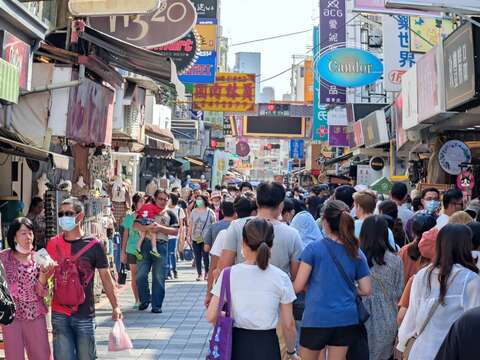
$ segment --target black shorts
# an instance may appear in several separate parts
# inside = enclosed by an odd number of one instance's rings
[[[327,346],[350,347],[362,336],[361,325],[354,325],[350,326],[326,328],[308,328],[302,327],[300,338],[300,345],[305,348],[315,351],[319,351],[324,349]]]
[[[130,265],[136,265],[137,263],[137,257],[135,255],[127,253],[127,263]]]

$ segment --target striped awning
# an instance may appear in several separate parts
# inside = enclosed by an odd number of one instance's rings
[[[0,99],[10,103],[18,103],[19,91],[19,71],[17,67],[0,58]]]

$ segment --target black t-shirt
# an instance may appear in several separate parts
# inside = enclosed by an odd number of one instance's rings
[[[95,269],[108,269],[109,265],[105,249],[103,247],[99,242],[82,255],[78,261],[78,267],[80,275],[80,280],[82,284],[85,278],[95,274]],[[85,302],[78,307],[78,311],[74,313],[77,316],[84,318],[90,318],[95,316],[94,278],[94,275],[84,290],[85,292]],[[65,254],[70,254],[74,256],[93,239],[86,237],[78,240],[60,242],[62,251]],[[55,303],[55,298],[52,305],[54,311],[68,315],[71,314],[71,310],[67,307]],[[49,254],[57,261],[59,261],[55,248],[52,244],[49,243]]]
[[[480,359],[480,351],[479,347],[480,333],[480,306],[467,312],[462,316],[453,324],[438,353],[435,358],[435,360],[475,360]]]

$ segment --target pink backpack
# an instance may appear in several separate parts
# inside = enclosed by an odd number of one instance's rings
[[[85,278],[82,285],[78,264],[78,259],[90,249],[99,242],[94,238],[73,257],[66,257],[62,254],[57,237],[57,242],[55,245],[58,257],[59,258],[58,265],[55,269],[54,278],[54,298],[57,303],[64,306],[71,307],[73,311],[77,311],[79,306],[85,302],[85,288],[93,278],[94,272]]]

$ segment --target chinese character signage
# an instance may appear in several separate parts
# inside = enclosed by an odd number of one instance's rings
[[[345,47],[346,37],[346,21],[345,0],[320,0],[320,52],[337,47]],[[320,81],[320,103],[346,103],[346,92],[345,88],[332,84],[321,78]]]
[[[2,41],[2,53],[1,57],[9,63],[14,65],[18,69],[19,73],[19,84],[21,89],[26,90],[28,89],[29,82],[30,56],[30,45],[19,39],[10,33],[6,31],[0,31],[0,38]]]
[[[289,155],[291,159],[304,159],[304,140],[300,139],[291,139],[289,143]]]
[[[304,64],[305,71],[304,82],[304,101],[307,103],[311,104],[313,101],[313,77],[314,79],[313,59],[307,59]]]
[[[473,27],[471,23],[467,23],[450,35],[444,42],[444,65],[446,92],[446,106],[447,110],[451,110],[472,100],[476,94],[477,86],[475,76],[475,58],[473,36]]]
[[[335,147],[349,147],[348,130],[348,126],[343,126],[336,125],[332,126],[329,126],[329,145]]]
[[[314,100],[313,105],[313,115],[312,136],[312,140],[317,141],[328,141],[328,135],[327,106],[320,104],[320,75],[317,66],[314,66],[314,90],[313,94]],[[320,52],[320,36],[318,27],[314,27],[313,36],[314,58],[318,59]]]
[[[255,74],[233,73],[217,73],[215,84],[196,84],[194,88],[193,97],[193,108],[197,110],[223,112],[247,112],[254,111],[255,107],[255,84],[256,78]]]
[[[196,10],[198,18],[201,19],[216,19],[217,17],[217,0],[192,0],[192,2]]]
[[[217,25],[210,23],[200,23],[195,26],[195,29],[198,35],[199,41],[199,47],[201,51],[216,51],[217,43]]]
[[[410,51],[410,41],[409,16],[399,16],[397,17],[383,16],[383,38],[388,40],[384,41],[384,83],[386,91],[400,92],[401,88],[401,76],[412,67],[421,56]]]

